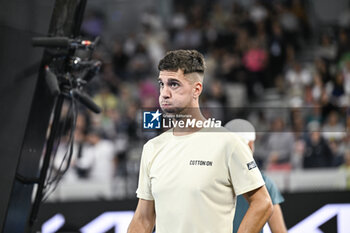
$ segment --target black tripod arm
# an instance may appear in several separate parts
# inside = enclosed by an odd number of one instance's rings
[[[96,113],[101,113],[102,110],[101,109],[91,98],[91,97],[86,94],[81,92],[77,90],[73,90],[72,93],[73,93],[73,97],[77,99],[79,102],[92,111]]]

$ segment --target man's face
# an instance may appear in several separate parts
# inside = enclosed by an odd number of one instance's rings
[[[158,82],[159,82],[160,93],[159,98],[159,103],[163,111],[169,113],[183,113],[186,109],[195,107],[195,103],[196,101],[194,97],[196,96],[196,85],[199,83],[192,83],[184,76],[183,71],[179,69],[177,72],[171,71],[160,71]]]

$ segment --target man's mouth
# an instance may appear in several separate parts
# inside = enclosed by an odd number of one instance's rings
[[[170,106],[172,104],[168,103],[161,103],[161,106],[166,107]]]

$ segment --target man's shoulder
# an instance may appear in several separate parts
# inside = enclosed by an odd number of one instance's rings
[[[238,134],[234,132],[232,132],[227,129],[223,127],[222,126],[219,132],[222,133],[223,137],[222,138],[224,139],[228,142],[234,145],[242,143],[245,143],[244,138],[242,137]]]
[[[223,127],[221,127],[213,130],[209,130],[212,131],[208,134],[206,132],[202,134],[204,135],[210,135],[210,136],[206,138],[212,142],[214,142],[218,145],[226,147],[230,147],[233,151],[234,150],[243,146],[247,146],[247,144],[245,141],[245,139],[240,136],[236,133],[230,131]]]
[[[165,132],[153,138],[148,140],[143,146],[143,157],[146,161],[147,160],[151,161],[156,151],[163,147],[165,147],[164,146],[168,140],[167,139],[169,135],[169,134]]]

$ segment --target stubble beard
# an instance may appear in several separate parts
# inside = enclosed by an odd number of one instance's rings
[[[173,119],[177,120],[182,119],[182,115],[186,115],[188,111],[186,111],[186,107],[173,107],[175,108],[163,109],[162,107],[162,111],[165,112],[165,113],[173,116]]]

